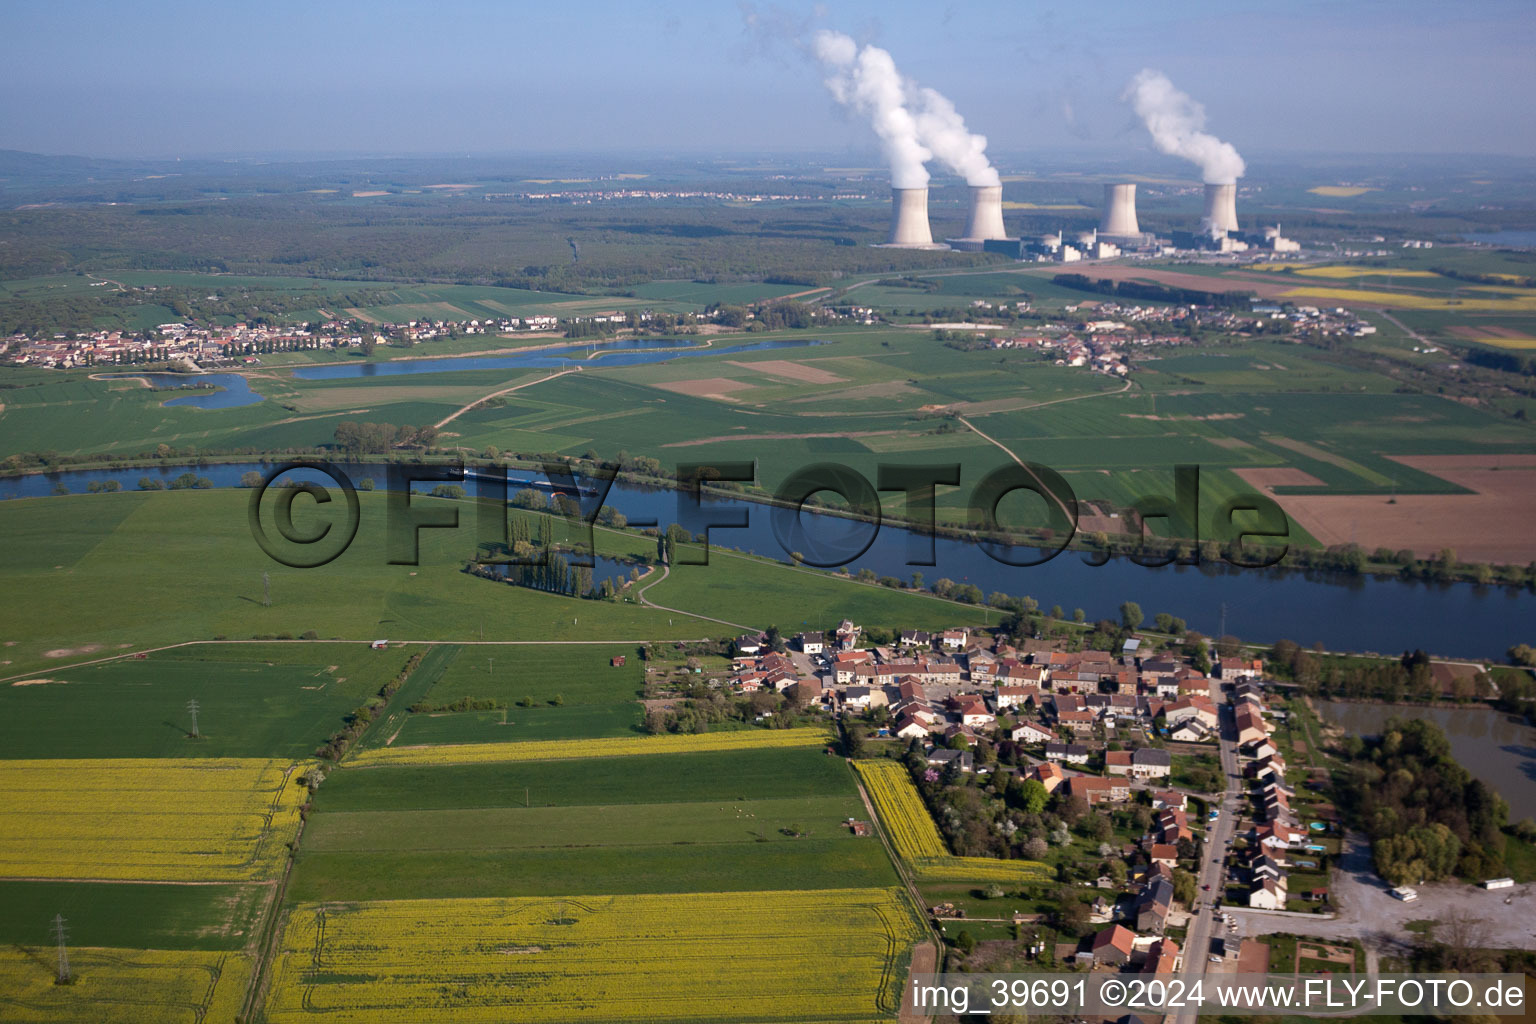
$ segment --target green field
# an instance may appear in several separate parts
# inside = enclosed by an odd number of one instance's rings
[[[188,490],[21,499],[0,503],[0,525],[10,553],[0,572],[0,621],[7,623],[6,682],[51,677],[66,665],[194,640],[296,637],[313,630],[320,639],[422,641],[598,642],[607,645],[737,634],[738,627],[709,619],[764,627],[777,622],[787,629],[808,620],[825,629],[850,614],[870,625],[935,627],[983,621],[988,611],[764,562],[732,561],[728,572],[688,566],[647,594],[658,603],[685,608],[682,614],[625,602],[598,602],[550,595],[469,576],[461,568],[475,554],[474,507],[419,497],[413,506],[460,509],[461,527],[420,531],[420,565],[389,565],[384,493],[360,493],[361,520],[354,543],[337,560],[316,569],[291,569],[271,561],[252,538],[246,516],[249,493],[237,490]],[[653,552],[654,542],[636,533],[598,531],[599,554]],[[540,689],[544,699],[562,691],[550,685]],[[264,605],[264,578],[269,581],[271,604]],[[299,514],[299,529],[315,525]]]
[[[367,743],[419,744],[558,739],[628,735],[638,730],[641,716],[637,698],[643,690],[643,671],[639,645],[593,645],[453,647],[425,685],[396,703],[389,725],[369,731]],[[444,711],[458,700],[498,702],[502,707],[487,711]],[[626,658],[625,666],[615,667],[609,662],[618,655]],[[409,714],[408,708],[420,703],[427,711]]]
[[[425,699],[432,705],[449,703],[459,698],[492,698],[510,705],[527,695],[543,702],[559,694],[567,704],[608,704],[632,701],[643,687],[644,668],[637,645],[567,647],[522,647],[488,653],[465,648],[447,667]],[[616,657],[624,657],[625,664],[616,668],[609,663]]]
[[[802,749],[762,749],[745,751],[666,754],[552,762],[428,766],[393,766],[338,772],[327,779],[315,806],[328,813],[363,812],[387,810],[449,810],[523,805],[525,798],[538,807],[650,802],[661,792],[681,803],[834,795],[843,791],[847,771],[842,761]]]
[[[841,823],[864,812],[846,764],[815,750],[782,750],[720,754],[636,756],[596,763],[571,761],[485,766],[341,770],[322,786],[289,896],[298,900],[422,898],[438,896],[715,891],[892,884],[893,870],[878,840],[853,837]]]
[[[0,744],[11,758],[181,757],[306,757],[342,724],[342,718],[402,667],[404,654],[370,651],[362,645],[238,645],[199,645],[158,653],[143,660],[124,660],[57,671],[38,681],[18,680],[0,688]],[[191,739],[187,702],[194,699],[199,702],[199,739]]]
[[[526,707],[518,706],[492,711],[438,712],[409,715],[395,740],[402,744],[469,743],[593,738],[631,735],[638,732],[641,720],[640,705],[634,702],[622,703],[551,706],[547,703]]]
[[[186,885],[91,882],[16,881],[0,880],[0,903],[6,910],[0,917],[0,943],[39,948],[49,943],[49,923],[57,913],[67,918],[73,944],[84,946],[114,946],[144,949],[200,950],[237,950],[251,945],[270,896],[269,887],[218,884]]]
[[[420,566],[388,565],[383,493],[361,494],[362,520],[354,544],[338,560],[318,569],[289,569],[270,560],[251,537],[246,520],[247,492],[214,490],[74,496],[4,502],[0,520],[13,553],[1,571],[0,617],[18,643],[7,650],[12,678],[103,655],[185,641],[305,633],[363,641],[382,636],[404,639],[609,640],[705,636],[722,629],[702,622],[639,607],[562,598],[473,578],[460,571],[476,543],[468,514],[461,530],[423,530]],[[271,606],[263,605],[264,575],[270,578]]]

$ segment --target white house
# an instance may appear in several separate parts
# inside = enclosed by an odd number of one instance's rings
[[[1010,735],[1012,740],[1017,743],[1036,744],[1049,742],[1054,738],[1054,734],[1049,730],[1036,723],[1030,722],[1024,722],[1013,729]]]
[[[1266,878],[1252,888],[1249,897],[1249,906],[1256,909],[1277,910],[1284,910],[1286,902],[1286,892],[1283,881]]]

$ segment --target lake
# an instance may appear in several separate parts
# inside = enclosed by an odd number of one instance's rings
[[[251,405],[264,401],[264,396],[252,390],[246,378],[239,374],[221,373],[180,374],[176,373],[126,373],[97,375],[102,379],[121,379],[148,380],[153,387],[187,389],[188,395],[171,398],[161,404],[168,406],[189,406],[205,409],[223,409]]]
[[[1349,732],[1365,736],[1379,735],[1390,718],[1420,718],[1432,720],[1446,732],[1454,756],[1471,774],[1499,792],[1509,804],[1511,821],[1526,817],[1536,818],[1536,729],[1510,715],[1487,707],[1448,707],[1388,705],[1347,702],[1316,701],[1320,713],[1331,724],[1340,725]]]

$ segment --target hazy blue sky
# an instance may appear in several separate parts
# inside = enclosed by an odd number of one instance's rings
[[[789,37],[808,27],[833,27],[890,49],[904,72],[947,94],[997,152],[1090,146],[1144,152],[1148,141],[1118,97],[1128,78],[1143,66],[1157,67],[1207,106],[1211,130],[1247,151],[1536,153],[1536,4],[1529,0],[1288,0],[1173,3],[1120,0],[1054,2],[750,4],[673,1],[654,14],[635,2],[274,2],[270,3],[15,1],[6,5],[7,79],[0,107],[0,148],[106,156],[285,152],[496,153],[522,150],[826,150],[869,159],[875,148],[866,127],[841,117]],[[742,12],[750,6],[781,34],[750,33]]]

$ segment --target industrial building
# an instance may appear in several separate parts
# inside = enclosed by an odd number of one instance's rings
[[[1049,262],[1110,259],[1129,254],[1155,254],[1173,249],[1237,254],[1254,248],[1277,253],[1300,252],[1300,243],[1282,236],[1279,224],[1246,233],[1241,230],[1237,213],[1237,187],[1235,183],[1205,184],[1203,211],[1196,230],[1174,230],[1166,241],[1141,228],[1136,206],[1137,184],[1120,182],[1103,185],[1103,203],[1097,228],[1068,235],[1064,232],[1028,237],[1009,237],[1003,222],[1002,185],[970,186],[966,227],[963,236],[947,240],[948,245],[934,242],[928,218],[928,188],[892,188],[893,210],[887,246],[914,249],[980,251],[1002,254],[1018,260]]]
[[[970,199],[966,229],[961,238],[947,240],[951,248],[964,251],[986,251],[985,243],[992,241],[1018,241],[1008,238],[1004,227],[1002,212],[1002,185],[989,186],[969,186]]]
[[[899,248],[941,250],[949,247],[934,243],[928,217],[928,188],[892,188],[893,205],[891,226],[886,246]]]

